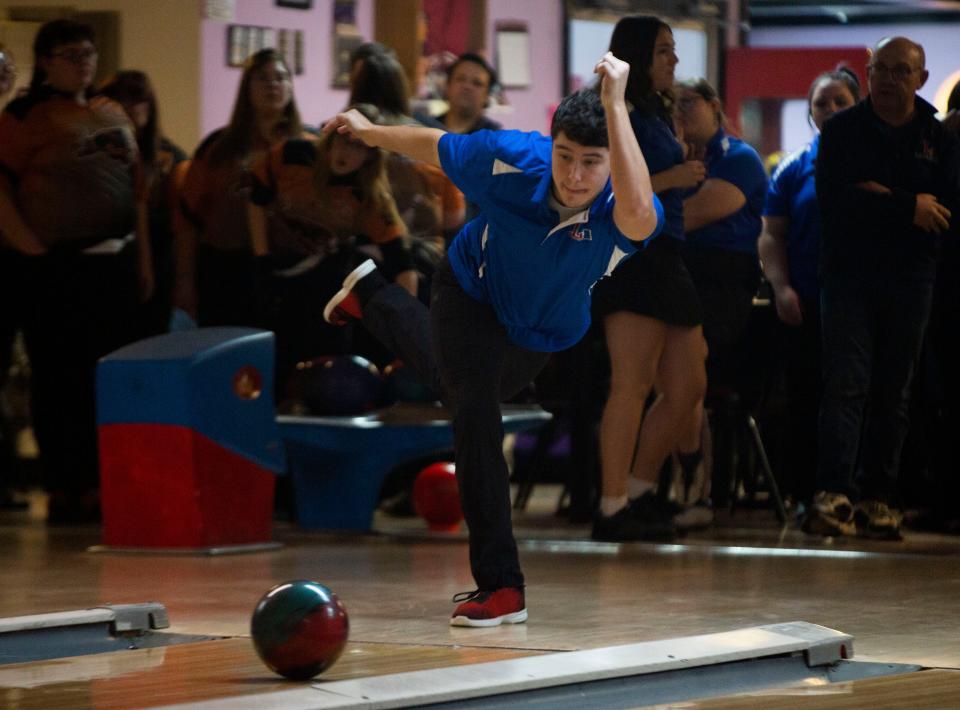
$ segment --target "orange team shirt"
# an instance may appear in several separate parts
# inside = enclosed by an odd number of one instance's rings
[[[463,194],[453,183],[439,167],[426,163],[419,162],[418,167],[424,175],[436,198],[441,216],[441,230],[439,234],[442,240],[443,228],[448,222],[448,216],[457,216],[462,221],[465,208],[465,199]]]
[[[293,139],[276,146],[254,165],[251,201],[267,209],[276,221],[269,232],[271,254],[281,263],[298,261],[309,256],[328,253],[349,237],[362,236],[378,246],[401,244],[405,229],[391,214],[363,208],[358,188],[347,179],[332,178],[332,183],[325,188],[328,194],[322,194],[315,182],[315,167],[318,149],[317,139]]]
[[[95,97],[82,107],[71,97],[44,88],[40,93],[18,98],[9,104],[0,117],[0,185],[11,194],[24,220],[42,242],[49,247],[67,244],[82,248],[103,240],[124,237],[134,231],[136,216],[136,201],[143,198],[143,183],[133,127],[120,104],[103,97]]]
[[[205,139],[195,152],[180,189],[180,217],[188,222],[197,230],[199,244],[226,251],[241,250],[249,251],[251,246],[246,208],[250,190],[250,166],[267,152],[271,146],[260,140],[246,159],[229,160],[216,164],[210,160],[210,150],[225,129],[218,129]]]
[[[410,234],[418,237],[438,240],[442,244],[445,225],[448,221],[448,215],[462,215],[464,207],[464,197],[440,168],[399,154],[391,154],[388,159],[388,175],[399,212]]]

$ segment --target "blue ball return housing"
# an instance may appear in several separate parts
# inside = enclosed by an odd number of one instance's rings
[[[434,452],[449,449],[453,443],[452,425],[448,412],[437,405],[405,403],[363,416],[338,417],[279,416],[277,420],[285,445],[295,493],[298,522],[304,528],[366,531],[370,529],[380,490],[387,474],[396,464]],[[550,419],[551,415],[535,405],[503,405],[501,410],[505,434],[538,427]]]

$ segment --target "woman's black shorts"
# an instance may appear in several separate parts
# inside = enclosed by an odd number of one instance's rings
[[[593,317],[597,320],[617,311],[628,311],[651,317],[671,325],[690,327],[702,324],[702,309],[697,290],[682,257],[683,243],[677,239],[662,235],[653,239],[647,246],[620,262],[612,274],[597,283],[593,293]]]

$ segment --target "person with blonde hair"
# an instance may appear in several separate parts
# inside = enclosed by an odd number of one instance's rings
[[[349,345],[342,331],[323,322],[323,295],[332,291],[359,262],[372,256],[386,276],[412,294],[417,293],[417,278],[410,255],[406,229],[398,213],[387,174],[386,152],[366,145],[346,135],[330,133],[320,138],[292,138],[278,144],[253,165],[253,182],[248,209],[252,251],[267,276],[264,282],[266,310],[260,323],[277,333],[277,380],[282,383],[298,361],[321,355],[344,354]],[[362,105],[355,108],[376,123],[381,116],[373,106]]]

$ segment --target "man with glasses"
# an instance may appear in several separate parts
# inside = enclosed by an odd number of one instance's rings
[[[888,507],[895,488],[902,446],[907,432],[910,388],[929,316],[939,242],[946,234],[957,234],[960,187],[958,145],[935,118],[936,109],[916,94],[928,78],[923,47],[904,37],[883,38],[874,49],[868,68],[869,98],[829,119],[823,127],[816,171],[816,188],[822,216],[821,291],[824,360],[824,388],[819,421],[820,455],[817,498],[802,525],[806,532],[824,535],[855,534],[884,539],[899,539],[899,516]]]

